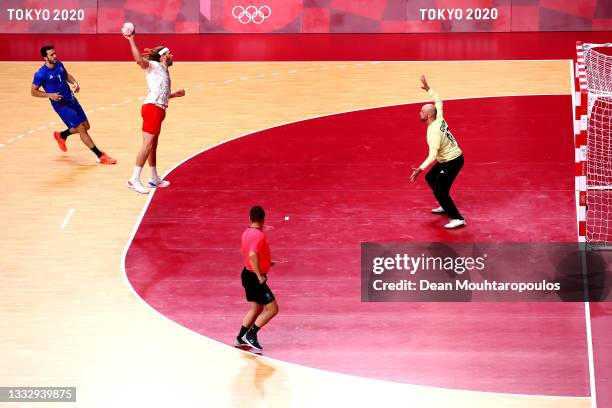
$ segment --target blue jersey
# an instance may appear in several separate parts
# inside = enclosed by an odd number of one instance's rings
[[[48,68],[45,64],[34,74],[33,85],[38,86],[42,86],[46,93],[57,93],[63,97],[58,103],[50,99],[51,103],[54,107],[63,107],[75,102],[76,100],[66,80],[67,73],[63,65],[60,61],[57,61],[54,68]]]

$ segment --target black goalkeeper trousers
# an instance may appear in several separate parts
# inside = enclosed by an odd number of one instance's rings
[[[464,220],[456,207],[450,195],[450,190],[455,179],[461,170],[464,164],[464,158],[462,154],[461,156],[447,162],[435,164],[428,172],[425,176],[426,180],[433,192],[434,196],[449,218]]]

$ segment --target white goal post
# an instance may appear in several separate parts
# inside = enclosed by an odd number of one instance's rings
[[[590,247],[602,248],[612,248],[612,44],[577,43],[574,104],[575,118],[574,132],[576,145],[576,187],[578,200],[579,239],[586,242]]]

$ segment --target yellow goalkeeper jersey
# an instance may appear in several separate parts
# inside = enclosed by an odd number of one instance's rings
[[[429,125],[427,129],[427,141],[429,148],[429,155],[421,165],[421,170],[425,170],[430,164],[437,160],[439,162],[446,162],[454,159],[460,156],[462,152],[456,140],[450,131],[446,122],[443,117],[443,102],[431,87],[428,92],[433,99],[437,110],[436,120]]]

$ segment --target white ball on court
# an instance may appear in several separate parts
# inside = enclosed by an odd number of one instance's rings
[[[133,32],[134,34],[135,27],[133,23],[129,22],[125,22],[122,27],[122,33],[125,35],[131,35]]]
[[[285,216],[284,219],[286,221],[290,220],[289,219],[289,216]]]

